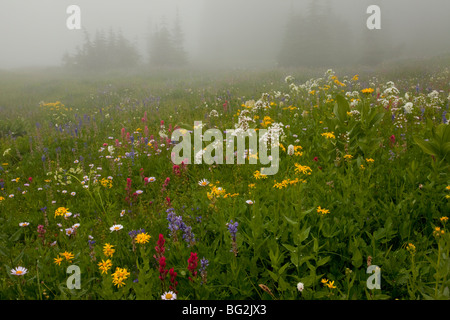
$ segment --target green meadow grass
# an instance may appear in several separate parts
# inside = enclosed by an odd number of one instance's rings
[[[450,129],[444,122],[448,118],[449,71],[436,69],[425,73],[393,68],[389,71],[322,70],[212,71],[173,70],[97,75],[69,74],[60,70],[9,72],[0,73],[0,267],[0,298],[4,300],[111,299],[159,299],[168,291],[176,292],[178,299],[281,299],[356,299],[449,299],[450,245],[447,220],[450,210],[450,184],[449,171]],[[177,168],[171,161],[170,133],[177,127],[192,130],[195,121],[202,121],[206,128],[231,129],[248,115],[250,128],[266,129],[277,123],[282,123],[279,170],[275,176],[258,176],[262,165],[191,164]],[[71,264],[80,267],[81,288],[69,289],[67,269]],[[370,289],[369,264],[380,267],[380,289]],[[132,232],[148,234],[151,238],[144,244]],[[57,208],[64,208],[73,215],[68,217],[56,215]],[[18,267],[27,268],[25,275],[15,275],[10,271]],[[110,259],[111,265],[102,272],[98,264]],[[104,250],[105,244],[113,245],[112,257]],[[410,113],[403,107],[409,102],[413,105]],[[293,155],[288,154],[289,145],[296,147]],[[117,231],[110,231],[115,224],[124,227]],[[261,108],[254,107],[250,100],[261,103]],[[198,184],[204,178],[210,183],[205,186]],[[178,223],[178,229],[168,229]],[[238,222],[236,230],[230,225]],[[373,92],[363,93],[369,87]]]

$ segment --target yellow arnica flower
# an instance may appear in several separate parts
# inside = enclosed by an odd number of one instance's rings
[[[334,281],[328,281],[330,282],[326,283],[326,286],[331,289],[333,289],[338,288],[334,285]]]
[[[326,133],[322,133],[321,135],[326,137],[328,139],[335,139],[335,137],[334,132],[324,132]]]
[[[312,169],[308,166],[304,166],[297,163],[295,163],[295,172],[300,173],[300,172],[307,175],[311,175]]]
[[[70,261],[71,260],[74,258],[74,254],[73,254],[69,252],[65,251],[64,253],[60,253],[60,255],[65,257],[65,259]]]
[[[371,158],[367,158],[366,161],[368,163],[373,163],[374,161],[375,160]]]
[[[445,232],[445,231],[439,227],[435,227],[435,231],[434,229],[433,234],[436,237],[438,237],[446,233]]]
[[[62,257],[56,257],[58,258],[54,258],[54,263],[58,265],[60,265],[63,259]]]
[[[104,273],[108,273],[108,271],[111,267],[112,265],[112,261],[109,259],[105,260],[107,261],[102,260],[102,262],[98,263],[99,268],[102,272],[102,274]]]
[[[64,207],[59,207],[59,208],[55,210],[55,217],[60,216],[65,216],[66,212],[67,214],[69,209]]]
[[[136,235],[135,239],[136,243],[143,244],[148,243],[151,237],[151,236],[146,233],[140,233]]]
[[[444,223],[446,223],[447,222],[449,218],[446,216],[444,216],[440,218],[440,221]]]
[[[366,88],[364,89],[360,92],[365,93],[369,94],[374,92],[374,89],[372,88]]]
[[[326,215],[327,214],[331,212],[327,209],[323,208],[323,210],[320,206],[317,208],[317,212],[322,215]]]
[[[412,255],[415,254],[416,250],[416,248],[414,244],[410,243],[409,243],[406,248],[408,252],[410,252]]]
[[[112,279],[114,286],[115,284],[118,288],[124,285],[125,285],[124,282],[130,275],[130,271],[129,273],[126,268],[121,268],[117,267],[115,272],[112,275],[113,281]]]
[[[354,157],[353,156],[349,154],[345,155],[344,154],[344,158],[350,160]]]
[[[258,171],[255,171],[253,175],[254,175],[255,179],[266,179],[267,177],[267,175],[264,175],[259,172],[261,171],[256,170]]]
[[[108,244],[110,243],[106,243],[103,248],[103,252],[106,257],[112,257],[115,251],[116,250],[112,248],[115,246]]]

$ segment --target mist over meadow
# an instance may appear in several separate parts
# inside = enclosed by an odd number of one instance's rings
[[[0,69],[12,69],[30,67],[65,66],[80,69],[100,69],[173,66],[236,68],[267,68],[308,66],[333,67],[353,65],[375,65],[388,61],[407,58],[428,58],[448,53],[450,49],[450,21],[447,17],[450,7],[450,2],[443,0],[434,0],[429,2],[400,0],[390,1],[321,0],[317,1],[303,0],[227,0],[169,0],[93,1],[79,0],[75,2],[43,0],[30,2],[22,0],[1,0],[0,5],[0,36],[1,40]],[[381,30],[369,30],[366,24],[369,16],[367,9],[372,4],[381,8]],[[67,21],[70,16],[65,10],[73,3],[80,8],[81,29],[70,30],[67,26]]]

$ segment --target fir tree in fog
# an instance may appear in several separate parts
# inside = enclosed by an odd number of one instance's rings
[[[138,65],[141,61],[140,55],[135,45],[123,36],[122,32],[116,32],[112,29],[110,29],[107,36],[103,30],[98,30],[95,35],[94,40],[91,40],[89,33],[85,30],[84,38],[84,42],[81,47],[78,47],[77,51],[74,55],[66,54],[63,59],[64,65],[69,68],[76,68],[84,70],[99,70],[117,69],[132,68]]]

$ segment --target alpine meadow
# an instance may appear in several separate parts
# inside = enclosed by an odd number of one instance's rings
[[[0,4],[0,34],[3,40],[0,67],[0,300],[246,300],[256,304],[248,310],[266,310],[261,300],[450,300],[450,114],[450,60],[448,2],[439,0],[441,7],[417,1],[335,1],[215,0],[119,1],[107,6],[104,1],[63,1],[53,7],[43,0],[31,5],[13,1]],[[41,15],[42,25],[24,21],[35,13]],[[216,308],[203,306],[196,310],[214,315]],[[424,18],[426,12],[433,12],[433,18]]]

